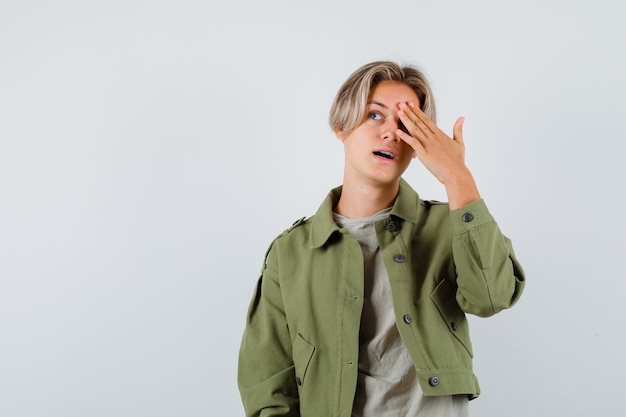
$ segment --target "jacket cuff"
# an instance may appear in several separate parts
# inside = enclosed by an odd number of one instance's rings
[[[450,216],[452,224],[452,229],[455,235],[461,234],[487,223],[495,221],[489,212],[483,199],[479,199],[468,204],[458,209],[450,211]]]

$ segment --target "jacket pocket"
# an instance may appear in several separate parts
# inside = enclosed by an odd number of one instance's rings
[[[298,333],[293,343],[292,354],[295,367],[296,381],[299,391],[304,385],[307,371],[313,357],[316,348],[308,342]]]
[[[462,345],[471,357],[473,357],[472,347],[469,332],[469,326],[465,314],[457,304],[454,291],[446,279],[442,279],[431,294],[431,298],[436,306],[449,331]]]

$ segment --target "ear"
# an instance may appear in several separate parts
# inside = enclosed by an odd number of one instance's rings
[[[337,130],[337,131],[334,132],[336,137],[341,141],[345,141],[346,137],[344,136],[342,131]]]

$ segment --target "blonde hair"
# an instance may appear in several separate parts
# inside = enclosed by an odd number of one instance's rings
[[[380,81],[390,81],[406,85],[414,90],[419,100],[420,109],[436,123],[436,116],[435,105],[432,91],[426,76],[420,69],[412,66],[401,66],[394,62],[388,61],[377,61],[362,66],[350,75],[339,90],[332,104],[329,114],[329,124],[333,131],[340,132],[343,136],[347,136],[363,122],[367,104],[372,90]]]

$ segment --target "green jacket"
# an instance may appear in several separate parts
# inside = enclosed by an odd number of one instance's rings
[[[307,220],[301,219],[277,238],[270,247],[249,310],[239,356],[238,384],[247,416],[295,416],[350,417],[357,381],[360,318],[363,304],[363,264],[360,244],[346,231],[333,222],[332,209],[342,192],[340,187],[331,191],[315,215]],[[398,329],[416,367],[420,385],[425,395],[467,394],[471,399],[479,395],[479,386],[472,370],[472,347],[465,313],[486,317],[512,306],[519,298],[524,287],[524,273],[514,254],[509,240],[503,236],[482,200],[475,201],[458,210],[450,211],[448,204],[421,200],[405,181],[401,179],[400,190],[389,217],[375,225],[382,257],[389,277]]]

